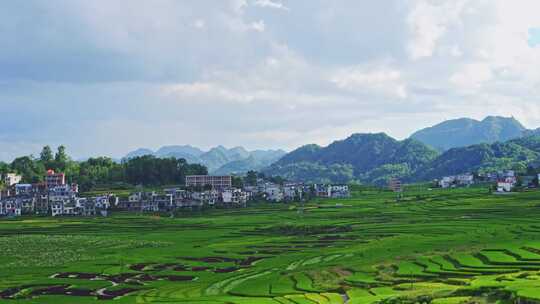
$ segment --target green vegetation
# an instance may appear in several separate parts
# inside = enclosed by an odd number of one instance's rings
[[[73,161],[67,154],[64,146],[59,146],[54,158],[50,146],[44,146],[39,158],[27,156],[17,158],[10,164],[0,163],[0,173],[15,172],[23,176],[23,182],[30,183],[43,181],[46,170],[51,169],[65,173],[68,182],[78,183],[83,191],[97,190],[101,187],[110,189],[127,188],[131,185],[141,185],[151,186],[173,184],[183,184],[186,175],[195,174],[207,174],[207,170],[204,166],[197,164],[188,164],[185,159],[167,158],[159,158],[149,155],[131,158],[120,163],[115,162],[107,157],[98,157],[79,162]]]
[[[399,176],[406,177],[419,168],[429,163],[437,157],[438,152],[415,140],[409,139],[402,141],[398,141],[381,132],[376,134],[354,134],[345,140],[337,141],[324,148],[314,145],[308,145],[300,148],[286,155],[263,172],[269,175],[278,175],[287,179],[309,181],[318,183],[325,182],[334,182],[343,183],[357,180],[361,182],[384,184],[391,176]]]
[[[456,119],[445,121],[434,126],[417,131],[411,137],[433,147],[443,151],[448,149],[484,143],[490,144],[498,141],[503,142],[511,139],[520,137],[529,132],[520,122],[513,118],[490,116],[481,121],[467,118]]]
[[[137,156],[152,155],[161,158],[180,158],[185,159],[190,163],[196,163],[206,166],[211,173],[217,175],[243,174],[250,170],[258,170],[268,166],[283,156],[285,152],[281,150],[262,150],[248,151],[242,147],[236,147],[228,149],[222,146],[215,147],[205,152],[198,148],[187,145],[182,146],[164,146],[154,152],[147,149],[139,149],[131,152],[126,155],[126,159],[132,158]]]
[[[484,173],[512,169],[522,173],[535,173],[540,166],[540,136],[532,136],[515,139],[505,142],[485,143],[450,149],[441,154],[418,141],[411,139],[398,141],[384,134],[355,134],[344,140],[335,142],[325,148],[314,145],[308,145],[300,148],[288,154],[268,168],[262,172],[268,175],[277,175],[293,180],[300,180],[318,183],[325,182],[343,183],[352,182],[370,183],[384,186],[391,177],[398,177],[408,182],[426,181],[445,176],[470,172],[475,173]]]
[[[263,204],[241,209],[210,210],[178,218],[148,216],[120,213],[108,218],[44,218],[26,217],[0,221],[0,302],[13,303],[135,303],[237,303],[241,304],[324,303],[538,303],[540,297],[540,192],[524,192],[509,196],[489,195],[485,188],[430,190],[419,186],[407,187],[402,202],[396,203],[395,194],[367,187],[353,187],[353,198],[344,200],[315,200],[303,206]]]

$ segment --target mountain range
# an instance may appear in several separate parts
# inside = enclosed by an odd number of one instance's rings
[[[364,183],[383,184],[391,177],[397,177],[409,182],[429,180],[443,176],[471,172],[493,171],[514,168],[520,168],[524,170],[529,166],[540,167],[540,129],[532,130],[526,128],[513,117],[489,116],[481,121],[467,118],[449,120],[413,133],[407,140],[397,140],[383,133],[354,134],[345,139],[336,141],[325,147],[314,144],[308,144],[288,153],[282,150],[264,150],[248,151],[241,147],[228,149],[222,146],[218,146],[207,151],[188,145],[180,146],[165,146],[155,151],[147,149],[139,149],[129,153],[126,158],[150,154],[159,157],[169,157],[184,158],[190,163],[199,163],[208,167],[210,174],[242,174],[250,170],[256,170],[272,176],[278,175],[290,180],[310,182],[333,182],[342,183],[356,181]]]
[[[155,151],[144,148],[137,149],[127,154],[124,158],[128,159],[131,158],[146,155],[151,155],[162,158],[168,157],[183,158],[190,163],[197,163],[205,165],[211,174],[241,174],[251,170],[259,170],[272,164],[287,153],[282,150],[259,150],[249,151],[241,147],[236,147],[228,149],[222,146],[218,146],[205,151],[199,148],[188,145],[173,145],[169,146],[164,146]]]
[[[518,169],[525,170],[529,166],[539,167],[540,151],[540,136],[533,135],[515,139],[505,142],[485,143],[455,148],[440,152],[423,143],[411,138],[401,141],[394,139],[383,133],[375,134],[354,134],[346,139],[335,142],[326,147],[322,147],[315,145],[307,145],[291,152],[263,171],[266,175],[278,175],[290,180],[298,180],[317,183],[326,182],[343,183],[353,181],[376,184],[385,184],[390,177],[398,177],[407,182],[425,181],[444,176],[472,172],[489,172],[507,169]]]
[[[443,151],[457,147],[462,147],[482,143],[489,143],[500,142],[528,135],[534,134],[537,130],[528,130],[518,121],[512,117],[489,116],[480,121],[468,118],[464,118],[448,120],[428,128],[422,129],[412,134],[410,137],[420,141],[438,150]]]
[[[303,146],[289,153],[262,171],[268,175],[279,175],[288,179],[315,182],[342,182],[357,181],[365,183],[384,184],[391,177],[399,177],[406,181],[423,181],[444,176],[469,172],[483,172],[514,168],[525,170],[529,166],[540,167],[540,129],[529,130],[512,117],[489,116],[480,121],[468,118],[454,119],[417,131],[407,139],[399,141],[383,133],[367,134],[354,134],[343,140],[336,141],[325,147],[312,144]]]

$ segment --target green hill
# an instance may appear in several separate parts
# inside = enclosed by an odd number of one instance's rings
[[[488,116],[482,121],[466,118],[457,119],[445,121],[434,126],[420,130],[411,135],[411,137],[437,149],[442,151],[457,147],[461,147],[483,143],[493,143],[499,141],[505,141],[523,136],[528,130],[520,122],[513,118],[500,117],[496,116]]]
[[[508,142],[502,143],[498,142],[493,144],[479,144],[466,147],[450,149],[438,157],[415,172],[411,180],[427,180],[437,178],[447,175],[453,175],[468,172],[485,172],[496,171],[506,169],[524,169],[530,164],[536,161],[540,155],[539,153],[513,142]]]
[[[288,179],[316,182],[344,182],[352,180],[358,180],[364,182],[373,182],[378,183],[385,182],[387,178],[395,175],[404,176],[409,176],[418,168],[428,163],[437,157],[438,152],[415,140],[411,139],[400,141],[394,139],[383,133],[374,134],[354,134],[344,140],[337,141],[326,147],[320,147],[316,145],[310,145],[304,146],[288,154],[265,170],[266,174],[283,176]]]
[[[529,166],[540,166],[540,136],[532,136],[514,139],[506,142],[485,143],[450,149],[441,153],[420,142],[413,139],[408,139],[401,141],[396,140],[383,133],[376,134],[355,134],[344,140],[337,141],[326,147],[311,145],[304,146],[286,155],[277,162],[265,169],[264,173],[271,175],[278,175],[291,180],[299,180],[309,182],[342,182],[358,181],[363,183],[384,184],[391,177],[398,177],[410,182],[419,181],[425,181],[444,176],[470,172],[485,172],[512,169],[524,170]]]

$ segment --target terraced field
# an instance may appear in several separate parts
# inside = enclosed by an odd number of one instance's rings
[[[404,200],[397,204],[392,193],[359,191],[349,200],[312,202],[303,209],[290,205],[259,205],[244,209],[216,210],[177,218],[116,214],[112,217],[91,219],[71,218],[26,218],[0,221],[0,302],[11,303],[192,303],[196,304],[243,303],[295,304],[312,303],[540,303],[540,192],[529,192],[506,196],[493,196],[482,188],[452,190],[416,190],[407,192]]]

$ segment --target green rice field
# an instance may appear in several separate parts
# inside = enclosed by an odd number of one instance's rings
[[[305,206],[278,204],[255,205],[244,209],[226,209],[197,212],[175,217],[119,213],[107,218],[48,218],[26,217],[0,220],[0,303],[141,303],[245,304],[414,303],[452,304],[463,303],[540,303],[540,192],[535,191],[506,195],[492,195],[484,188],[427,191],[419,189],[406,192],[404,199],[397,203],[392,192],[356,191],[351,199],[313,201]]]

